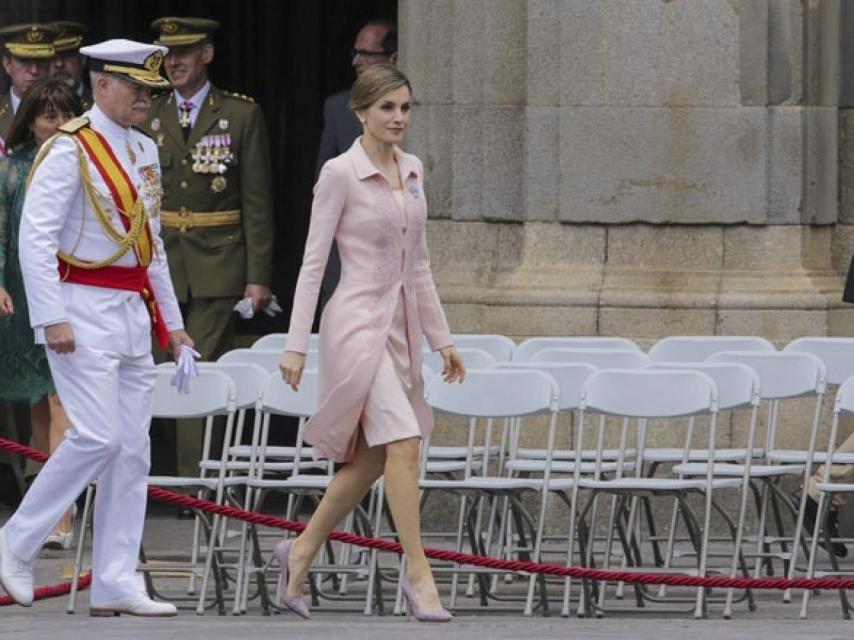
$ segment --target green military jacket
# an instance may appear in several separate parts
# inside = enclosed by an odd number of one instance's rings
[[[155,98],[144,128],[158,145],[163,187],[162,211],[167,212],[193,212],[196,217],[217,212],[240,211],[240,223],[215,226],[188,226],[182,230],[162,225],[162,231],[171,275],[178,300],[185,303],[189,298],[240,297],[246,284],[270,285],[274,230],[273,226],[270,159],[267,132],[260,107],[250,99],[211,86],[186,143],[181,132],[174,91]],[[226,145],[230,158],[216,162],[204,162],[214,142]]]
[[[4,142],[9,135],[13,119],[15,114],[13,110],[9,93],[8,92],[0,98],[0,137]]]

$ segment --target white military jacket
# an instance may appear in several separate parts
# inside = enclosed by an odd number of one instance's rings
[[[57,251],[87,262],[103,261],[113,255],[118,247],[102,230],[82,185],[77,143],[70,135],[59,135],[31,178],[23,209],[19,252],[31,322],[38,343],[44,344],[44,327],[65,321],[70,322],[77,344],[131,356],[150,354],[152,341],[150,316],[139,293],[59,281]],[[92,129],[103,135],[135,186],[149,214],[154,250],[148,275],[168,331],[184,328],[170,278],[164,246],[160,236],[160,170],[156,145],[149,137],[132,128],[125,128],[112,121],[96,105],[83,115],[90,119]],[[94,164],[85,156],[92,182],[105,210],[111,213],[113,226],[123,235],[125,231],[109,190]],[[132,249],[112,264],[131,268],[139,264]]]

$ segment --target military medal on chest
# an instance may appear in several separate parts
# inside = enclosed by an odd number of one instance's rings
[[[228,184],[225,175],[234,158],[232,150],[230,133],[207,135],[202,137],[191,152],[192,161],[192,169],[194,173],[213,175],[210,185],[211,190],[218,194],[226,189]],[[227,119],[220,119],[218,123],[220,130],[226,131],[229,123]]]
[[[159,214],[161,201],[163,192],[160,176],[155,165],[145,165],[138,168],[142,183],[138,189],[147,202],[148,206],[148,212],[151,217],[155,217]]]

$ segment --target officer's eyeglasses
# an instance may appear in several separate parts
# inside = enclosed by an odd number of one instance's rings
[[[375,57],[387,57],[391,56],[395,52],[373,51],[353,48],[350,52],[351,59],[360,56],[364,58]]]

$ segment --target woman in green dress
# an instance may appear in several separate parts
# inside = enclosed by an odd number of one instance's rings
[[[69,422],[56,394],[43,345],[35,344],[33,331],[30,326],[26,297],[18,256],[18,237],[27,179],[38,147],[64,123],[82,112],[81,100],[72,89],[61,80],[47,79],[34,84],[25,94],[16,113],[5,146],[7,156],[0,164],[0,402],[30,401],[32,445],[45,452],[52,452],[62,441]],[[72,538],[72,514],[70,509],[56,526],[45,546],[70,549]]]

